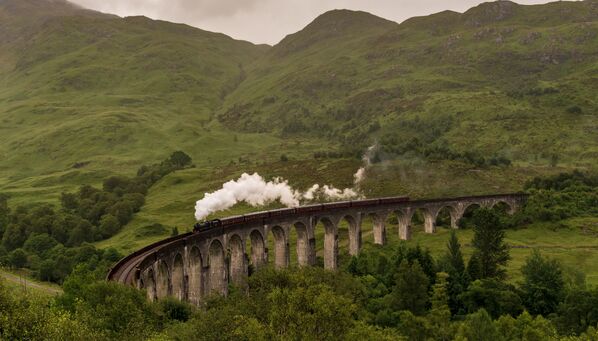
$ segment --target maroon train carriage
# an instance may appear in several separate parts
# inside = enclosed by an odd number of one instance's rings
[[[351,207],[363,207],[374,206],[378,204],[379,204],[379,199],[365,199],[367,200],[363,200],[351,201]]]
[[[230,226],[243,223],[245,222],[245,216],[241,215],[237,215],[239,216],[233,216],[222,220],[222,225],[223,227]]]
[[[379,199],[379,204],[392,204],[408,202],[409,201],[409,197],[386,197],[388,198],[383,198]]]
[[[272,218],[277,217],[281,217],[295,214],[296,210],[295,208],[281,208],[283,209],[278,209],[269,211],[270,215],[268,216]]]
[[[301,206],[297,208],[296,209],[296,213],[299,214],[310,213],[314,212],[318,212],[324,209],[324,205],[322,204],[315,204],[311,205]]]
[[[324,208],[327,209],[338,209],[347,208],[351,207],[351,202],[349,201],[343,201],[339,202],[335,202],[324,204]]]
[[[263,222],[266,218],[270,217],[270,212],[266,211],[267,212],[260,212],[252,213],[245,215],[245,222]]]

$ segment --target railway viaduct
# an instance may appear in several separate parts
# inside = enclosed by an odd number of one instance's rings
[[[360,252],[362,241],[361,225],[365,217],[372,217],[374,242],[383,246],[386,242],[386,219],[391,214],[397,214],[400,240],[410,239],[412,218],[418,209],[423,214],[425,233],[436,232],[436,219],[441,209],[449,208],[452,228],[458,228],[457,224],[469,206],[492,207],[499,203],[507,204],[510,215],[519,209],[526,199],[526,194],[503,194],[413,201],[406,198],[375,199],[307,206],[296,209],[273,210],[245,216],[223,219],[223,227],[192,233],[187,233],[152,244],[124,258],[110,270],[107,279],[131,285],[147,291],[148,299],[153,300],[170,296],[199,305],[204,296],[214,293],[226,295],[229,283],[242,286],[248,275],[249,263],[256,269],[267,265],[269,257],[273,257],[273,263],[276,268],[289,267],[291,248],[289,236],[294,228],[297,237],[295,247],[298,266],[314,265],[316,261],[316,226],[324,226],[324,244],[323,256],[325,269],[335,270],[338,265],[339,239],[338,235],[339,223],[344,220],[348,223],[349,254],[356,255]],[[268,235],[274,236],[274,250],[268,249]]]

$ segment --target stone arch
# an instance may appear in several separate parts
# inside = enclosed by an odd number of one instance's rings
[[[192,304],[199,305],[200,302],[203,295],[202,262],[201,254],[199,248],[194,246],[189,253],[188,285],[188,299]]]
[[[244,243],[242,239],[239,235],[236,234],[231,237],[229,241],[230,259],[230,274],[231,282],[237,285],[242,285],[245,281],[247,274],[247,268],[245,258],[245,254]]]
[[[170,278],[170,272],[167,263],[162,260],[159,260],[157,265],[156,282],[156,297],[159,299],[166,297],[170,294],[169,288]]]
[[[413,208],[408,207],[403,209],[396,210],[394,213],[396,214],[399,226],[399,238],[402,240],[410,240],[412,232],[412,219],[414,212]]]
[[[266,262],[266,250],[264,238],[262,234],[259,230],[253,230],[250,234],[251,260],[253,265],[256,270],[263,266]]]
[[[513,205],[513,203],[508,200],[504,199],[497,199],[492,203],[490,207],[494,209],[500,210],[501,206],[507,207],[504,210],[504,212],[511,215],[515,213],[517,208]]]
[[[373,237],[374,241],[374,244],[379,245],[386,245],[386,220],[389,214],[385,212],[372,212],[370,213],[364,214],[364,219],[371,219]],[[362,220],[362,227],[363,225],[363,219]]]
[[[304,266],[313,265],[315,260],[314,259],[313,251],[315,250],[314,246],[310,240],[308,230],[306,225],[302,222],[297,222],[293,224],[297,235],[296,245],[297,261],[298,266]]]
[[[224,295],[227,293],[227,274],[226,267],[225,254],[223,246],[221,242],[216,239],[211,242],[209,249],[209,285],[209,293],[216,293]]]
[[[323,217],[318,220],[324,225],[324,268],[326,269],[333,270],[337,269],[338,261],[338,237],[337,224],[327,217]]]
[[[462,219],[465,218],[469,218],[473,215],[474,211],[485,206],[480,202],[465,202],[462,207],[462,211],[458,221],[457,222],[457,226],[462,227],[463,223]]]
[[[361,222],[359,218],[352,215],[346,215],[341,219],[349,224],[348,228],[349,250],[349,254],[352,256],[358,255],[361,247],[362,238],[361,233]]]
[[[171,284],[172,282],[172,295],[178,299],[183,301],[186,297],[185,292],[185,282],[183,256],[178,252],[175,256],[173,264],[172,277]]]
[[[289,255],[287,237],[285,231],[281,226],[276,225],[271,228],[272,233],[274,237],[274,262],[275,268],[286,268],[289,263]]]
[[[436,216],[434,219],[436,227],[437,226],[447,226],[449,225],[454,228],[455,227],[453,223],[454,217],[456,217],[456,208],[450,205],[444,205],[439,207],[437,213],[436,211]]]
[[[156,292],[156,284],[154,272],[151,268],[147,271],[143,285],[146,290],[148,299],[151,301],[155,301],[157,293]]]

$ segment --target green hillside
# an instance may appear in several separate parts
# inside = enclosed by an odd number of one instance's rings
[[[225,145],[222,139],[231,140],[221,129],[210,127],[211,115],[228,93],[234,90],[244,77],[244,67],[263,54],[266,47],[234,40],[224,35],[204,31],[187,26],[152,20],[142,17],[121,18],[78,9],[65,3],[42,0],[18,1],[0,1],[0,36],[7,38],[0,41],[1,78],[0,97],[0,136],[0,185],[8,189],[42,188],[71,182],[77,183],[101,180],[108,173],[130,172],[147,160],[158,160],[174,149],[186,149],[197,159],[206,154],[203,147]],[[55,195],[56,189],[48,188],[48,195]],[[245,152],[240,148],[232,154]]]
[[[220,121],[245,131],[272,131],[289,135],[326,136],[349,147],[357,144],[361,148],[377,138],[391,154],[402,155],[417,150],[421,155],[437,148],[444,154],[473,151],[483,155],[501,156],[524,163],[546,164],[551,155],[579,166],[595,165],[598,160],[598,149],[596,108],[598,33],[598,3],[592,1],[551,3],[546,5],[522,6],[505,0],[482,4],[462,14],[447,11],[426,17],[410,19],[399,25],[360,12],[334,11],[321,16],[303,30],[287,37],[253,66],[247,78],[227,100],[219,116]]]

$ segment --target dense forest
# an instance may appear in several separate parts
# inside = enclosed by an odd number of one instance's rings
[[[140,210],[144,203],[144,198],[149,188],[156,182],[171,172],[189,166],[192,161],[188,155],[178,150],[161,163],[140,167],[135,177],[112,176],[104,180],[101,190],[89,185],[82,185],[76,193],[61,193],[61,207],[55,208],[51,205],[19,206],[10,210],[7,195],[0,195],[0,264],[15,268],[27,267],[32,270],[40,280],[61,283],[77,263],[112,263],[118,260],[121,256],[115,249],[98,250],[89,243],[110,238],[130,221],[134,214]]]
[[[169,340],[199,339],[212,340],[267,340],[272,339],[315,340],[398,340],[490,340],[595,340],[598,336],[598,288],[586,286],[584,274],[564,267],[556,260],[534,250],[521,268],[522,280],[514,284],[506,275],[505,268],[510,259],[510,246],[503,240],[509,229],[517,229],[532,221],[557,221],[566,217],[596,215],[598,204],[598,176],[577,171],[550,177],[533,179],[525,185],[530,198],[525,208],[511,217],[495,209],[478,208],[463,220],[462,227],[473,230],[473,253],[467,260],[463,255],[462,246],[456,233],[452,232],[443,257],[433,257],[427,248],[402,244],[371,248],[345,262],[341,270],[332,273],[320,267],[277,270],[269,268],[252,273],[245,288],[231,287],[228,297],[212,296],[199,308],[171,299],[148,303],[144,292],[117,284],[103,281],[107,268],[117,259],[109,250],[95,251],[95,255],[78,263],[63,283],[64,293],[53,299],[24,295],[13,295],[6,287],[0,287],[0,336],[6,339],[136,339]],[[85,244],[78,249],[90,248]]]

